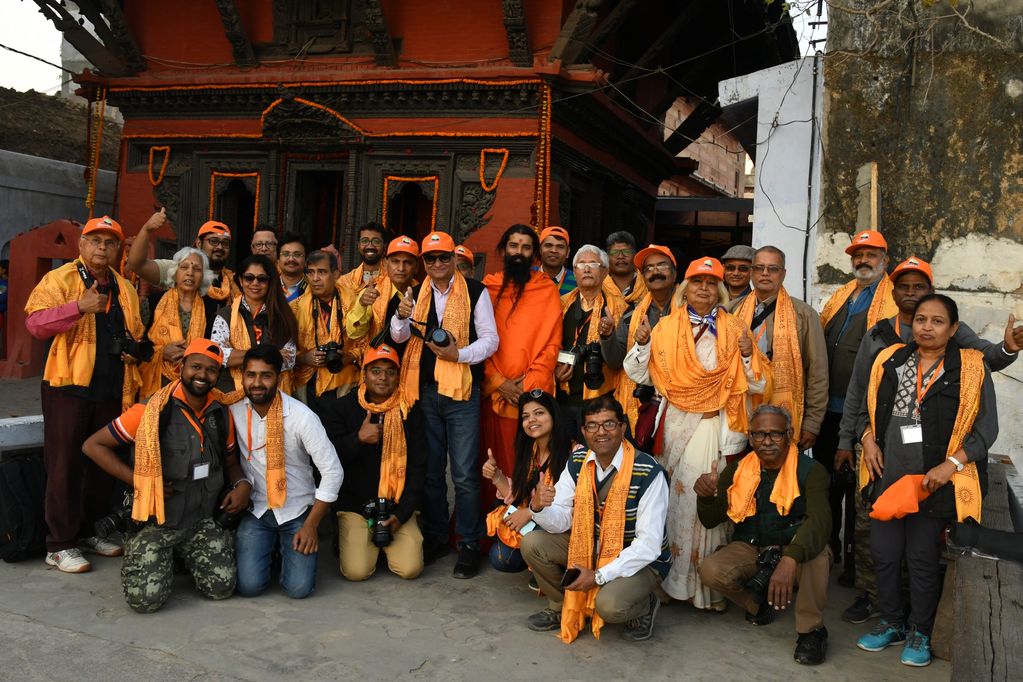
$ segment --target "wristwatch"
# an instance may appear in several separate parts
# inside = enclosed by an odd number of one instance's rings
[[[955,468],[956,468],[956,472],[962,472],[965,467],[966,466],[953,456],[948,456],[947,460],[954,464]]]
[[[598,586],[602,586],[606,584],[606,579],[598,568],[594,573],[594,581]]]

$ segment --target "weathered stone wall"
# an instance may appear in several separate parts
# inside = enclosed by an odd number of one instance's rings
[[[1023,3],[1019,0],[964,2],[905,0],[858,0],[830,5],[828,54],[825,59],[825,143],[821,235],[817,248],[817,295],[825,298],[838,283],[849,280],[849,260],[842,252],[857,224],[857,170],[865,163],[877,161],[880,191],[879,226],[890,243],[893,263],[914,254],[933,263],[937,287],[958,300],[962,318],[987,338],[1000,340],[1008,312],[1023,313]],[[1023,367],[1014,366],[996,380],[1002,429],[996,452],[1023,452]]]

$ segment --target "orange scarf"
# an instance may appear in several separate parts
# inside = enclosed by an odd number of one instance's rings
[[[357,394],[359,405],[372,414],[383,414],[383,435],[382,452],[378,490],[378,496],[395,501],[399,500],[404,490],[407,461],[407,446],[403,425],[409,409],[402,401],[402,392],[399,387],[384,403],[371,403],[366,398],[366,385],[364,381],[359,386]]]
[[[602,288],[605,294],[609,298],[618,298],[623,300],[627,305],[635,303],[641,300],[648,292],[646,285],[645,280],[641,274],[637,272],[632,290],[628,296],[623,296],[619,288],[610,275],[606,276],[602,284]]]
[[[519,549],[521,545],[522,534],[513,530],[505,523],[504,518],[509,505],[503,504],[492,510],[486,517],[487,535],[492,537],[496,536],[505,545],[513,549]],[[554,486],[554,479],[549,469],[543,474],[542,481],[549,486]],[[534,442],[533,459],[533,465],[537,470],[541,465],[539,461],[535,443]]]
[[[770,404],[783,407],[789,411],[792,417],[794,433],[798,436],[801,432],[805,395],[804,375],[796,315],[792,301],[783,285],[778,292],[774,316],[771,368],[772,380],[768,392]],[[735,316],[741,321],[745,328],[749,328],[757,302],[755,294],[745,296]]]
[[[628,441],[624,441],[622,465],[611,485],[601,517],[599,552],[594,566],[594,522],[596,501],[590,490],[595,489],[595,461],[591,460],[584,463],[577,481],[572,524],[567,557],[568,568],[576,565],[589,568],[601,568],[619,556],[624,546],[624,533],[626,525],[626,506],[630,490],[635,453],[635,449]],[[594,636],[598,641],[604,622],[595,609],[595,600],[600,587],[596,586],[585,592],[565,590],[562,610],[560,638],[567,644],[575,640],[582,628],[587,617],[591,617],[591,627]]]
[[[761,478],[761,464],[756,452],[749,452],[738,464],[733,477],[733,481],[727,492],[728,506],[727,514],[734,523],[738,524],[757,513],[756,494]],[[789,451],[773,485],[769,500],[776,505],[779,515],[784,516],[788,515],[794,502],[800,495],[797,472],[799,453],[794,443],[790,442]]]
[[[92,379],[97,349],[96,315],[88,314],[80,317],[71,328],[54,336],[46,359],[43,380],[53,387],[75,386],[88,387]],[[86,290],[77,266],[82,260],[77,259],[45,274],[31,292],[25,307],[26,314],[54,308],[79,300]],[[112,268],[108,268],[108,276],[117,283],[118,301],[122,311],[126,330],[134,339],[141,339],[145,332],[140,316],[138,296],[133,286]],[[126,409],[135,403],[136,393],[142,382],[138,364],[125,364],[122,388],[122,408]]]
[[[659,393],[678,409],[690,413],[704,413],[724,409],[727,416],[729,430],[746,433],[748,420],[745,399],[749,387],[738,342],[743,331],[738,321],[719,307],[717,314],[717,360],[715,369],[706,370],[697,357],[691,322],[687,310],[679,309],[659,321],[652,331],[649,368],[650,376]],[[755,352],[752,359],[753,371],[758,374],[762,371],[759,357]]]
[[[599,334],[599,323],[606,306],[615,325],[617,325],[626,306],[625,302],[620,296],[614,297],[607,295],[601,290],[592,304],[587,336],[582,343],[589,344],[598,342],[602,339]],[[583,385],[583,399],[590,399],[602,395],[618,384],[620,370],[612,370],[604,363],[603,371],[604,375],[604,381],[601,387],[595,390]],[[562,315],[566,314],[573,304],[579,299],[582,308],[581,291],[577,288],[561,297]],[[569,392],[568,382],[562,382],[561,387],[564,392]],[[582,312],[587,312],[584,307]]]
[[[197,295],[194,298],[188,330],[182,330],[180,312],[180,294],[177,288],[171,288],[161,297],[153,313],[153,320],[148,336],[155,346],[152,360],[141,365],[142,385],[139,399],[144,400],[161,388],[164,377],[171,382],[179,377],[178,363],[171,363],[163,358],[164,349],[168,344],[182,341],[189,342],[197,338],[203,338],[206,324],[205,307],[201,297]]]
[[[341,276],[338,282],[338,286],[347,290],[353,295],[363,290],[369,284],[364,281],[364,276],[366,271],[364,263],[360,263],[357,267]],[[378,267],[377,274],[373,281],[380,289],[382,280],[386,278],[382,264],[378,263]]]
[[[214,300],[223,302],[240,295],[240,291],[234,283],[234,273],[227,267],[222,268],[220,276],[221,282],[219,286],[210,286],[207,291],[206,296]]]
[[[458,349],[468,345],[469,335],[470,299],[465,278],[456,270],[451,285],[451,289],[440,325],[454,337],[454,344]],[[468,400],[472,390],[472,375],[468,364],[449,361],[436,357],[434,375],[438,385],[438,393],[458,401]],[[419,398],[419,389],[421,356],[425,345],[423,339],[413,333],[409,340],[402,363],[400,384],[404,387],[407,403],[412,406]],[[412,319],[423,323],[427,320],[432,304],[431,280],[427,277],[421,286]],[[422,330],[422,325],[415,325]]]
[[[872,301],[868,309],[866,326],[868,330],[881,320],[889,318],[897,314],[898,310],[893,297],[893,284],[887,276],[882,276],[874,292]],[[839,311],[857,288],[857,283],[854,279],[840,288],[831,296],[824,306],[820,314],[821,327],[827,328],[829,322]]]
[[[304,294],[290,304],[297,321],[298,332],[297,349],[300,354],[316,349],[317,341],[322,345],[332,341],[341,345],[344,352],[350,352],[350,345],[344,332],[344,316],[346,312],[340,297],[336,296],[331,302],[329,316],[326,321],[320,313],[320,303],[308,289]],[[314,387],[317,396],[342,387],[350,387],[358,382],[359,368],[353,365],[346,365],[341,372],[333,374],[325,367],[318,368],[307,365],[295,365],[292,382],[296,386],[303,386],[315,377]]]
[[[983,355],[979,350],[960,349],[961,367],[959,404],[951,437],[946,450],[946,457],[954,456],[962,446],[966,437],[971,431],[979,409],[985,369]],[[968,462],[962,471],[954,473],[952,477],[955,493],[957,519],[960,523],[971,517],[980,523],[982,502],[978,470],[975,462]],[[883,364],[907,344],[897,343],[879,352],[872,366],[867,394],[867,404],[871,431],[876,434],[876,412],[878,391],[884,374]],[[863,490],[872,478],[865,461],[861,455],[858,470],[859,488]]]

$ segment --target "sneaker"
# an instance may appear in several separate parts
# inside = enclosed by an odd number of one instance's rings
[[[535,575],[531,575],[529,579],[528,584],[529,589],[539,594],[540,592],[540,588],[536,579]]]
[[[842,615],[842,620],[855,624],[860,624],[872,619],[880,616],[880,612],[878,606],[873,601],[867,593],[864,593],[855,599],[853,604],[844,611]]]
[[[528,626],[530,630],[541,632],[550,631],[560,629],[561,621],[561,612],[550,608],[546,608],[541,611],[531,615],[528,619]]]
[[[88,572],[91,568],[90,562],[83,557],[81,551],[77,548],[71,548],[55,552],[47,553],[45,560],[46,564],[57,567],[61,572],[70,573],[81,573]]]
[[[823,626],[808,633],[798,635],[796,647],[794,653],[794,658],[797,663],[805,665],[817,665],[822,663],[825,659],[828,641],[828,631]]]
[[[460,547],[453,572],[453,577],[461,579],[468,579],[474,577],[478,574],[480,563],[480,556],[479,547],[474,545]]]
[[[861,636],[857,642],[857,646],[866,651],[877,652],[906,640],[906,635],[905,626],[901,623],[891,623],[883,619],[879,624],[874,627],[868,634]]]
[[[773,607],[765,600],[759,607],[757,613],[753,614],[746,612],[745,617],[748,623],[758,626],[762,626],[770,624],[774,620],[775,614]]]
[[[914,629],[909,632],[907,636],[901,657],[901,663],[905,665],[916,667],[923,667],[929,665],[931,661],[931,650],[929,640],[929,636],[925,635]]]
[[[658,611],[660,607],[660,601],[656,594],[649,595],[649,606],[647,611],[644,615],[632,620],[627,623],[622,635],[623,638],[630,641],[644,641],[648,639],[652,636],[654,622]]]
[[[83,551],[107,557],[117,557],[122,556],[124,551],[122,546],[108,539],[97,536],[94,536],[80,540],[79,545]]]

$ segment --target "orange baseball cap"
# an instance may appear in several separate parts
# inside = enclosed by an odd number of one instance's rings
[[[455,248],[454,252],[457,256],[461,256],[467,259],[470,263],[474,265],[474,254],[469,248],[464,245],[459,245]]]
[[[198,237],[201,238],[207,234],[222,236],[231,237],[231,232],[229,227],[225,224],[221,222],[212,220],[206,222],[199,228]]]
[[[540,242],[542,243],[548,236],[554,236],[564,240],[566,243],[570,243],[570,238],[568,232],[563,228],[559,226],[550,226],[541,231],[540,236]]]
[[[845,249],[845,253],[851,254],[856,250],[863,247],[870,247],[888,250],[888,245],[885,239],[881,233],[873,230],[863,230],[856,234],[852,239],[852,243]]]
[[[455,248],[454,242],[451,236],[445,232],[435,231],[428,234],[422,242],[421,249],[421,253],[425,253],[438,251],[443,252],[453,252]]]
[[[661,254],[667,256],[675,267],[677,267],[677,262],[669,247],[652,244],[651,245],[639,251],[634,258],[634,266],[641,269],[645,260],[651,255],[656,254]]]
[[[125,240],[122,228],[118,223],[108,216],[102,217],[89,220],[85,225],[82,232],[83,236],[93,233],[100,232],[108,232],[113,234],[121,241]]]
[[[418,258],[419,254],[419,248],[415,241],[406,236],[401,236],[394,239],[389,243],[386,256],[389,256],[396,253],[407,253]]]
[[[933,274],[931,266],[924,260],[914,257],[910,257],[897,266],[890,275],[890,280],[894,283],[898,277],[907,272],[914,271],[923,274],[933,288]]]
[[[205,356],[213,360],[219,365],[223,363],[223,352],[219,345],[205,338],[199,338],[191,341],[185,350],[182,357],[186,357],[190,355],[197,354]]]
[[[363,367],[368,367],[371,363],[382,360],[387,360],[400,367],[399,357],[395,350],[386,344],[382,344],[376,347],[370,347],[363,357],[362,363]]]
[[[704,257],[692,261],[686,270],[684,279],[688,279],[693,276],[709,275],[723,281],[724,271],[723,265],[716,258],[708,257]]]

